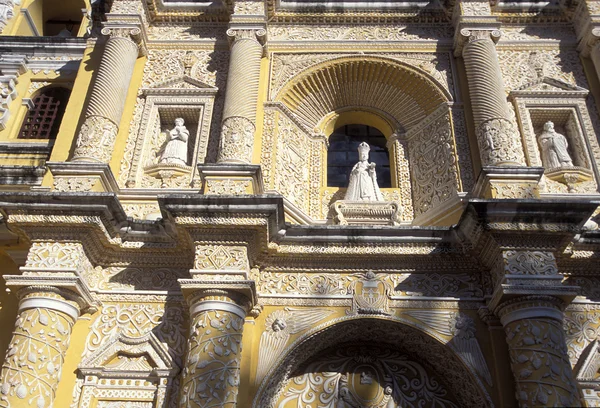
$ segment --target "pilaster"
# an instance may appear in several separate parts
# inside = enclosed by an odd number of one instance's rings
[[[64,360],[69,345],[72,328],[82,312],[95,311],[97,305],[79,274],[83,269],[91,267],[80,243],[72,242],[43,242],[37,241],[32,244],[25,266],[21,268],[22,274],[4,276],[8,288],[15,290],[19,300],[19,308],[12,339],[9,345],[1,375],[0,398],[0,407],[28,407],[32,406],[45,407],[53,405]]]
[[[578,287],[562,285],[563,275],[559,273],[554,253],[549,251],[523,250],[502,250],[492,273],[496,288],[488,306],[499,317],[506,334],[512,372],[515,380],[516,396],[520,406],[575,406],[580,402],[574,375],[569,361],[563,327],[563,309],[576,295]]]
[[[79,132],[72,161],[108,163],[111,157],[129,86],[133,73],[134,66],[138,56],[144,55],[146,51],[142,24],[124,19],[120,22],[110,18],[102,30],[102,34],[108,37],[85,115],[85,120]]]
[[[505,94],[503,80],[496,48],[496,44],[501,35],[500,24],[491,13],[489,1],[460,0],[456,5],[454,19],[455,29],[454,48],[455,56],[463,57],[471,103],[476,137],[483,166],[493,166],[497,168],[503,185],[511,179],[502,175],[502,167],[526,167],[524,151],[519,131]],[[487,197],[509,198],[490,185],[495,180],[489,180],[484,177],[481,181],[486,183],[478,194]],[[534,196],[521,189],[517,189],[516,197],[525,198]]]
[[[194,267],[190,272],[192,279],[180,279],[179,283],[190,308],[190,327],[187,352],[182,375],[180,404],[190,407],[205,407],[210,401],[213,406],[233,408],[237,405],[237,397],[240,380],[241,344],[245,319],[256,302],[254,282],[248,279],[249,263],[246,245],[231,242],[227,244],[204,242],[196,242]]]

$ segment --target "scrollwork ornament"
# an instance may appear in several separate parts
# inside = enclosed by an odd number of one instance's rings
[[[554,254],[550,252],[534,251],[506,251],[503,256],[504,258],[505,268],[507,273],[517,275],[558,275],[558,270]]]
[[[495,118],[483,121],[475,131],[485,165],[501,165],[506,164],[521,165],[525,165],[525,159],[517,127],[512,121],[504,118]]]
[[[83,124],[77,138],[76,147],[74,153],[73,160],[82,161],[93,161],[108,162],[112,154],[112,148],[114,144],[118,130],[117,125],[107,118],[99,116],[89,116]]]
[[[225,119],[222,126],[221,141],[218,162],[251,163],[255,128],[254,123],[245,117],[230,117]]]

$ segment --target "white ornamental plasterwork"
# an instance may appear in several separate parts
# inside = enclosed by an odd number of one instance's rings
[[[255,125],[247,118],[239,116],[233,116],[227,118],[223,121],[218,161],[234,161],[238,162],[251,163],[253,150],[254,136],[256,129]]]
[[[425,407],[454,408],[459,406],[452,395],[446,388],[446,384],[410,357],[392,349],[375,346],[350,346],[331,350],[324,356],[309,364],[300,372],[291,373],[290,379],[283,385],[277,402],[273,407],[282,408],[291,403],[298,406],[309,406],[318,394],[319,406],[336,407],[369,407],[378,408],[389,407],[394,408],[399,406],[412,408]],[[358,389],[371,391],[366,395],[357,392]]]
[[[499,41],[500,46],[503,42],[510,41],[547,41],[552,40],[557,42],[567,40],[576,41],[576,35],[572,25],[568,23],[564,25],[553,24],[552,26],[534,25],[523,26],[505,25],[502,28],[502,35]]]
[[[590,343],[600,338],[600,310],[574,310],[566,309],[564,317],[563,324],[568,350],[568,355],[572,366],[575,367],[581,355]]]
[[[587,82],[580,62],[579,55],[575,50],[560,50],[545,50],[544,52],[530,51],[498,50],[498,56],[506,91],[507,93],[537,80],[543,76],[554,78],[570,84],[588,88]]]
[[[307,68],[325,61],[356,54],[343,54],[339,53],[321,54],[292,54],[274,53],[272,56],[272,63],[270,89],[270,97],[272,101],[279,92],[291,78]],[[453,95],[454,89],[451,68],[450,53],[375,53],[370,55],[381,56],[405,63],[424,71],[435,79],[449,92]]]
[[[54,190],[61,191],[81,191],[79,192],[91,191],[93,187],[99,180],[98,178],[90,177],[57,177],[54,179],[53,186]]]
[[[172,78],[187,75],[208,85],[220,88],[224,88],[225,79],[227,72],[228,56],[226,52],[218,51],[194,50],[196,51],[151,49],[148,53],[148,60],[144,68],[144,73],[142,81],[142,88],[151,88],[153,84],[160,83]]]
[[[270,314],[265,321],[265,330],[261,336],[259,347],[259,352],[255,384],[260,384],[286,347],[292,335],[296,335],[312,327],[321,320],[331,315],[335,311],[328,309],[321,309],[317,308],[309,309],[302,309],[285,307],[283,310],[278,310]]]
[[[36,91],[42,88],[52,84],[52,82],[46,81],[32,81],[30,84],[26,93],[26,96],[29,97],[33,95]]]
[[[118,181],[121,188],[124,187],[129,176],[129,169],[131,168],[135,151],[136,142],[144,110],[145,98],[137,97],[134,112],[129,124],[129,131],[124,155],[121,161],[120,169]]]
[[[504,271],[505,273],[515,275],[555,275],[559,274],[554,254],[552,252],[532,251],[511,251],[513,250],[503,252]]]
[[[200,23],[196,24],[174,25],[160,24],[152,25],[147,28],[149,40],[164,41],[168,40],[175,41],[196,41],[200,40],[207,41],[226,41],[226,34],[227,27],[222,25],[212,25],[205,23]]]
[[[452,38],[453,30],[450,25],[446,26],[440,25],[427,27],[390,25],[361,25],[353,26],[343,25],[317,26],[284,24],[286,25],[272,25],[268,26],[268,36],[270,41],[362,41],[404,41],[427,40],[438,40],[444,38]]]
[[[184,306],[180,303],[141,303],[104,303],[101,311],[92,323],[87,337],[82,359],[90,356],[112,338],[120,334],[132,338],[140,338],[152,332],[162,344],[166,346],[177,365],[181,366],[186,347]]]
[[[361,278],[357,275],[345,275],[337,273],[275,272],[263,271],[255,277],[258,293],[262,296],[293,296],[297,297],[322,296],[350,297],[349,291],[352,284]],[[430,274],[390,273],[385,276],[384,281],[395,289],[392,297],[400,296],[417,297],[440,297],[479,298],[483,297],[483,291],[481,283],[475,275],[465,274],[442,274],[434,273]]]
[[[180,287],[176,279],[188,277],[188,270],[184,269],[168,268],[138,268],[129,266],[125,267],[113,267],[103,268],[99,266],[93,269],[89,269],[84,275],[90,289],[96,291],[109,291],[116,290],[133,292],[137,290],[168,291],[178,290]]]
[[[120,183],[124,183],[126,187],[161,188],[188,188],[196,182],[195,164],[204,162],[207,154],[214,102],[214,98],[209,88],[207,96],[172,96],[168,95],[162,96],[151,95],[146,98],[138,98],[131,124],[125,152],[121,167]],[[165,168],[161,170],[158,178],[144,170],[159,165],[160,152],[164,150],[167,141],[167,133],[173,123],[162,116],[175,113],[177,117],[185,117],[187,128],[190,133],[189,146],[189,166],[180,166],[185,172],[181,173],[176,169]],[[197,92],[202,92],[202,88],[197,88]]]
[[[483,16],[489,16],[492,14],[490,5],[489,1],[461,1],[457,5],[461,9],[456,11],[459,11],[461,16],[476,16],[474,17]]]
[[[56,269],[76,269],[83,274],[92,268],[90,263],[83,249],[81,243],[69,242],[34,242],[31,247],[27,255],[26,268],[32,268],[43,269],[49,271]]]
[[[130,14],[139,15],[142,19],[146,26],[148,26],[147,21],[147,11],[144,6],[144,2],[140,0],[117,0],[113,2],[109,13],[122,14]]]
[[[210,179],[206,181],[205,195],[207,191],[211,194],[218,195],[241,195],[248,194],[248,190],[252,183],[248,180],[231,180],[233,179],[218,180]]]
[[[277,125],[278,141],[277,139],[276,162],[274,174],[274,188],[281,194],[301,209],[307,213],[309,212],[309,196],[311,193],[310,172],[318,169],[311,169],[309,161],[310,160],[313,141],[299,128],[290,120],[280,114]]]
[[[234,15],[263,15],[265,12],[264,1],[234,1]]]
[[[456,195],[459,190],[460,183],[458,178],[456,154],[449,111],[442,111],[435,113],[427,120],[428,124],[420,130],[408,136],[408,145],[413,196],[413,203],[415,215],[420,215],[437,206]]]
[[[121,202],[123,209],[127,216],[137,219],[142,220],[146,220],[149,215],[154,214],[160,214],[160,208],[158,203],[144,203],[128,204]]]
[[[194,269],[199,270],[249,270],[249,266],[247,254],[247,248],[243,246],[204,245],[202,244],[197,244],[195,254]]]
[[[452,108],[452,121],[454,134],[456,154],[458,158],[461,183],[461,191],[466,192],[470,192],[475,183],[473,165],[471,157],[471,153],[465,121],[465,115],[463,109],[457,108]]]

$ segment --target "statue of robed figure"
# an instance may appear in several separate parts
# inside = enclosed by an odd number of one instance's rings
[[[367,143],[363,142],[358,146],[359,160],[353,168],[350,174],[349,183],[344,200],[353,201],[383,201],[383,197],[378,185],[375,168],[377,164],[368,162],[370,148]]]

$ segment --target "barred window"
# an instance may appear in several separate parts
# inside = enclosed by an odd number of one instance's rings
[[[61,121],[63,117],[68,99],[70,95],[70,90],[58,87],[44,89],[32,100],[33,106],[27,113],[19,132],[18,138],[25,139],[55,139],[57,135]]]
[[[364,125],[345,125],[335,130],[329,138],[329,145],[327,159],[327,185],[330,187],[347,187],[350,173],[353,167],[358,161],[358,147],[361,142],[366,142],[370,147],[369,161],[376,163],[376,170],[378,185],[382,188],[387,188],[391,187],[391,177],[388,151],[386,147],[386,137],[376,128]]]

